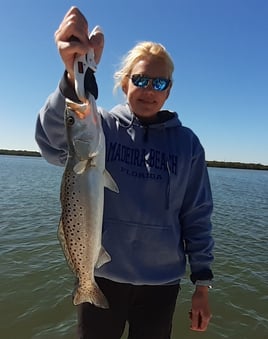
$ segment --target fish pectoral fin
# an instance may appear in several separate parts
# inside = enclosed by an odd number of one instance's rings
[[[84,159],[88,158],[88,156],[91,152],[91,145],[89,141],[79,140],[81,139],[77,139],[73,141],[73,145],[75,150],[75,152],[79,157]]]
[[[104,248],[103,245],[100,250],[98,259],[96,264],[96,268],[99,268],[106,263],[111,261],[111,257],[108,253]]]
[[[87,168],[88,162],[88,160],[83,160],[79,161],[74,167],[73,170],[76,174],[80,174],[84,173]]]
[[[117,193],[119,193],[119,189],[116,183],[109,172],[105,169],[104,170],[103,174],[104,176],[104,186]]]

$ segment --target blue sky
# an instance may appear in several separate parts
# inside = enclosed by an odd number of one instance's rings
[[[0,80],[1,105],[0,148],[9,149],[38,150],[34,137],[35,123],[37,114],[49,93],[55,89],[64,69],[54,42],[54,33],[68,9],[73,5],[77,5],[88,19],[90,28],[98,24],[102,27],[105,34],[105,49],[97,74],[100,94],[97,104],[108,109],[125,99],[120,93],[113,95],[113,75],[123,55],[139,41],[151,40],[163,43],[173,58],[175,64],[174,83],[171,95],[166,103],[165,108],[177,111],[183,124],[191,128],[199,137],[206,151],[207,160],[235,161],[268,164],[268,0],[260,0],[112,0],[71,1],[67,0],[9,0],[2,3],[0,15],[1,45]]]

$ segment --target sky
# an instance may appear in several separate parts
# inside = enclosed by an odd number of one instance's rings
[[[198,136],[206,152],[206,159],[211,160],[268,164],[268,0],[262,0],[112,0],[72,0],[5,0],[1,3],[0,20],[1,39],[0,44],[0,103],[0,149],[31,150],[39,150],[34,138],[37,114],[48,96],[57,86],[64,69],[54,41],[54,33],[71,6],[76,5],[87,18],[91,30],[96,24],[101,26],[105,35],[105,48],[96,75],[99,87],[98,105],[108,109],[125,100],[121,92],[113,93],[113,76],[124,54],[140,41],[149,40],[162,43],[170,53],[175,64],[174,82],[170,96],[163,107],[177,112],[182,123],[193,130]]]

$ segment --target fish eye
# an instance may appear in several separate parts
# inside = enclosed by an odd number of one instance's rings
[[[67,116],[66,122],[68,126],[72,126],[73,125],[75,121],[74,117],[70,116],[68,118]]]

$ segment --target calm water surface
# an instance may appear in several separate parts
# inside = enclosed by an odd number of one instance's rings
[[[50,165],[40,158],[8,156],[0,156],[0,268],[1,272],[0,287],[0,339],[51,339],[62,338],[75,339],[76,311],[71,301],[71,294],[73,286],[73,278],[67,266],[57,239],[57,226],[60,214],[59,189],[63,169]],[[188,277],[184,279],[174,318],[174,326],[172,339],[215,339],[219,338],[256,339],[268,339],[268,254],[267,250],[268,240],[268,171],[257,171],[209,168],[215,207],[213,216],[214,236],[216,241],[214,270],[215,278],[215,286],[210,293],[213,316],[210,327],[206,333],[196,333],[189,330],[188,312],[193,288],[189,282]]]

